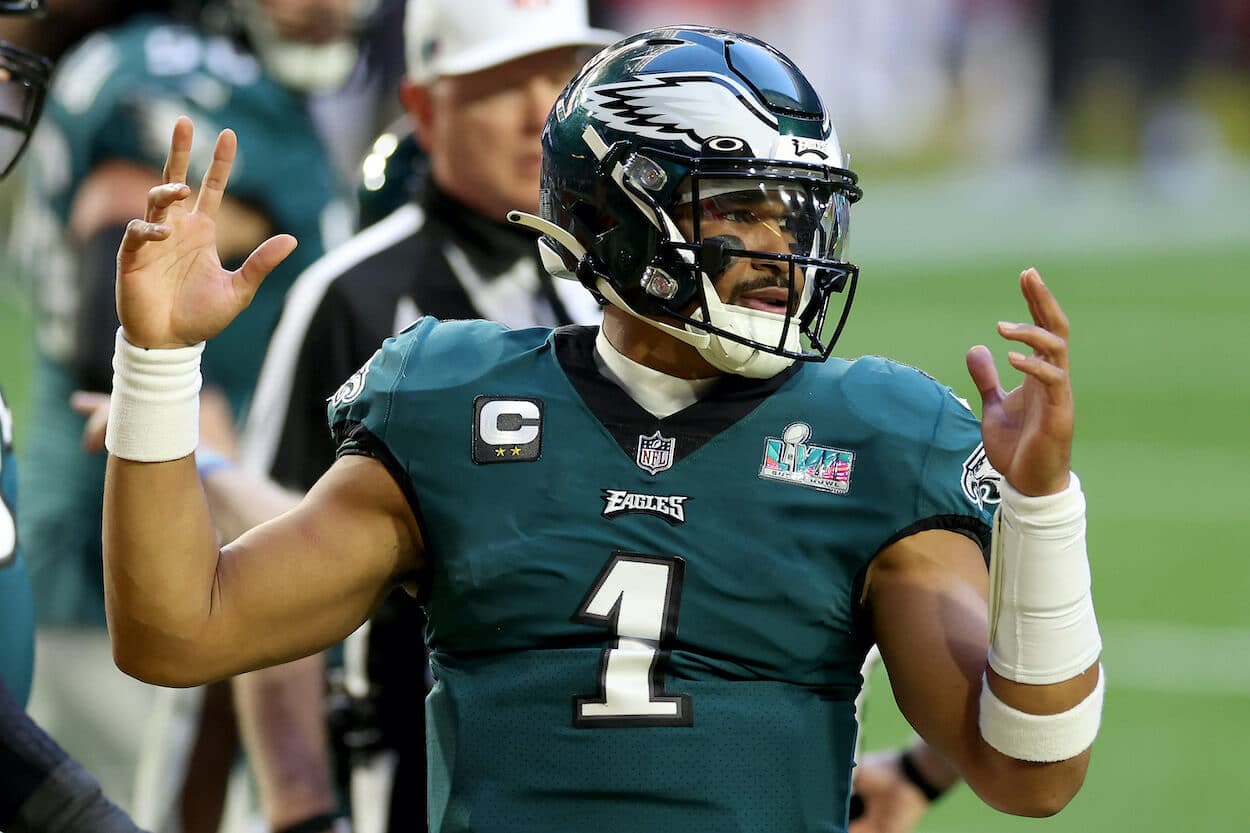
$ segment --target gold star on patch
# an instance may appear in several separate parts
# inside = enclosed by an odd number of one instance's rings
[[[496,451],[496,455],[499,457],[503,457],[505,453],[505,449],[501,448],[497,448]]]
[[[514,446],[511,450],[512,456],[519,456],[522,450],[518,447]]]

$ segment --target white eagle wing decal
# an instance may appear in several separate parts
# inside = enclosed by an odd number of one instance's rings
[[[699,150],[705,141],[714,137],[733,137],[745,141],[750,156],[766,156],[771,153],[778,137],[776,120],[755,98],[754,94],[732,79],[715,74],[666,73],[642,76],[632,81],[597,86],[588,91],[588,108],[593,115],[614,129],[657,140],[681,140],[693,150]]]

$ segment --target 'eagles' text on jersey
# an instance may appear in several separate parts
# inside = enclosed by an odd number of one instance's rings
[[[856,724],[853,705],[871,636],[857,601],[867,564],[887,544],[920,530],[946,527],[987,543],[989,514],[964,488],[965,464],[981,441],[978,422],[949,390],[913,369],[879,358],[799,364],[768,381],[726,376],[705,399],[665,419],[653,418],[595,370],[593,328],[510,330],[484,322],[439,323],[427,317],[387,344],[330,402],[330,419],[342,453],[368,454],[384,462],[408,495],[425,539],[431,663],[437,682],[428,700],[432,832],[681,830],[692,833],[844,831]]]

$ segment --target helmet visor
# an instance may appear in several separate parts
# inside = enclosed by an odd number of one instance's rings
[[[42,57],[14,45],[0,43],[0,178],[8,173],[20,157],[27,144],[32,130],[40,115],[50,72],[50,64]]]
[[[804,339],[798,351],[784,331],[778,344],[761,345],[767,349],[803,358],[823,358],[828,352],[822,333],[831,296],[842,291],[854,267],[841,261],[849,230],[849,208],[852,197],[835,184],[812,179],[772,178],[764,171],[755,171],[753,176],[726,178],[692,177],[672,210],[672,217],[685,239],[697,258],[699,269],[711,282],[722,302],[783,317],[786,331],[796,325]]]

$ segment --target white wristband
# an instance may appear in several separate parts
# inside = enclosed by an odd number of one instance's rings
[[[1085,501],[1078,478],[1072,473],[1069,487],[1058,494],[1036,497],[1024,496],[1004,481],[1000,485],[1002,502],[994,520],[990,575],[990,666],[1003,677],[1026,684],[1051,684],[1074,677],[1095,663],[1102,647],[1092,600],[1090,571],[1085,542]]]
[[[1099,729],[1105,689],[1103,671],[1099,665],[1099,678],[1093,691],[1073,708],[1057,714],[1037,715],[1021,711],[1005,703],[994,694],[987,680],[983,677],[980,701],[979,724],[980,733],[987,743],[1003,754],[1019,760],[1035,762],[1053,762],[1066,760],[1079,754],[1092,745]]]
[[[199,416],[198,411],[201,382],[200,361],[204,343],[183,348],[165,349],[146,349],[127,343],[120,327],[116,334],[113,385],[105,442],[107,450],[115,456],[137,462],[158,462],[178,459],[194,452],[198,441]]]

